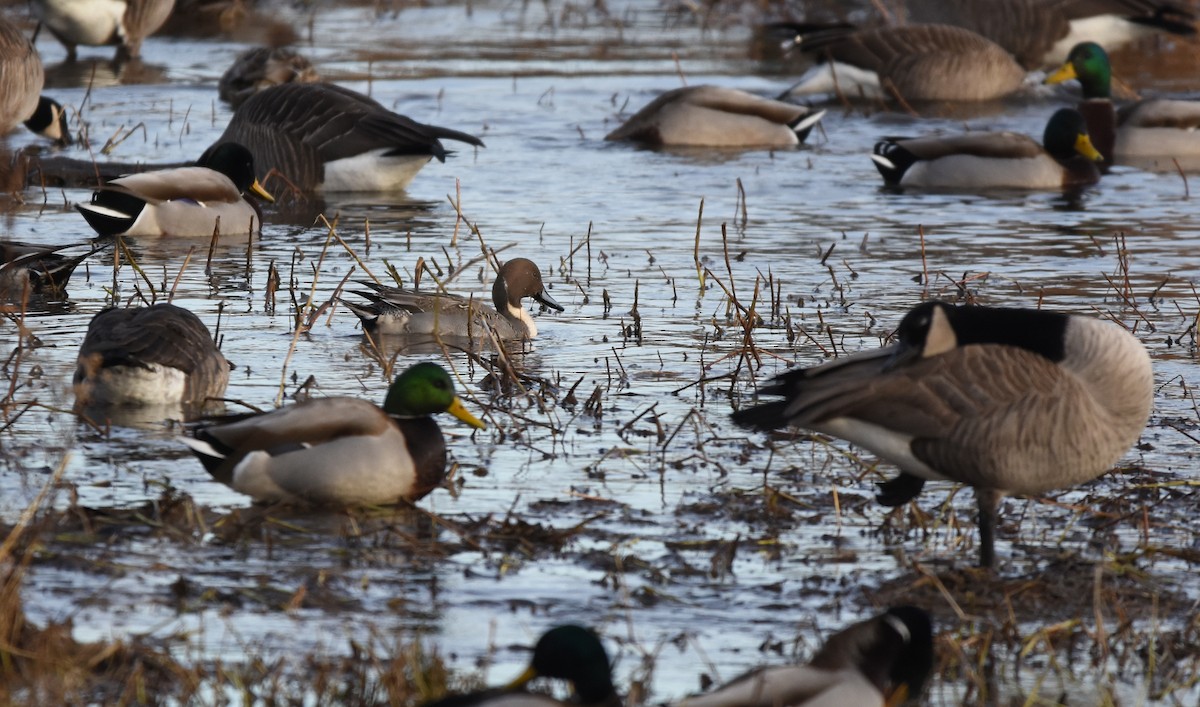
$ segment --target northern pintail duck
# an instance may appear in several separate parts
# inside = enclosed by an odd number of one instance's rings
[[[791,95],[838,93],[849,98],[900,99],[907,102],[924,101],[986,101],[1000,98],[1020,89],[1027,73],[1008,52],[990,40],[963,28],[932,24],[914,24],[866,29],[847,27],[799,26],[794,43],[801,51],[814,57],[819,63],[786,92]]]
[[[1111,97],[1111,67],[1107,53],[1100,45],[1087,41],[1073,47],[1065,64],[1045,79],[1047,83],[1057,83],[1077,78],[1081,86],[1083,97],[1079,107],[1098,150],[1114,164],[1123,164],[1162,170],[1173,170],[1177,167],[1188,170],[1200,169],[1200,100],[1150,99],[1135,102],[1116,110]]]
[[[994,530],[999,501],[1006,494],[1036,494],[1082,484],[1106,472],[1137,439],[1146,424],[1153,404],[1153,376],[1149,356],[1137,338],[1117,325],[1092,317],[1039,310],[962,306],[933,301],[918,305],[903,318],[891,345],[813,367],[783,373],[759,392],[784,399],[744,409],[733,414],[737,424],[764,430],[793,425],[847,440],[900,467],[900,476],[881,485],[880,503],[896,507],[918,496],[926,480],[948,480],[975,487],[980,533],[980,566],[991,567],[994,559]]]
[[[236,142],[246,145],[254,155],[260,180],[275,169],[293,185],[303,191],[391,191],[405,188],[424,165],[434,158],[444,162],[448,152],[440,141],[447,138],[482,148],[482,140],[461,131],[423,124],[393,112],[363,94],[329,83],[289,83],[263,89],[248,98],[237,110],[218,142]]]
[[[261,210],[244,195],[247,191],[271,202],[275,199],[255,180],[253,157],[245,147],[234,143],[224,143],[206,151],[195,166],[157,170],[123,176],[108,182],[94,193],[90,203],[75,205],[92,228],[103,236],[123,235],[136,236],[211,236],[218,231],[221,236],[255,235],[261,230]]]
[[[513,258],[502,265],[493,283],[492,298],[495,308],[488,306],[479,298],[436,292],[417,291],[366,283],[371,290],[356,293],[370,300],[369,304],[359,304],[342,299],[343,303],[361,319],[365,332],[388,335],[433,335],[457,337],[486,338],[493,332],[501,341],[534,339],[539,331],[531,315],[522,305],[524,297],[530,297],[545,306],[560,312],[565,310],[545,290],[540,271],[536,264],[526,258]]]
[[[660,95],[604,138],[610,141],[626,140],[653,146],[733,147],[787,147],[801,144],[825,113],[795,104],[766,98],[735,89],[709,85],[676,88]]]
[[[69,278],[79,264],[98,249],[93,248],[86,253],[76,256],[63,256],[57,252],[73,245],[50,247],[13,241],[0,241],[0,301],[19,298],[26,292],[40,295],[63,296]]]
[[[180,438],[190,447],[213,478],[259,502],[281,502],[331,506],[381,505],[421,499],[439,485],[445,478],[446,450],[443,433],[431,415],[447,411],[470,426],[482,429],[485,425],[468,412],[455,394],[453,380],[438,364],[423,362],[408,369],[392,382],[382,407],[351,397],[315,398],[265,413],[237,417],[195,430],[195,438]]]
[[[170,16],[176,0],[32,0],[32,11],[35,18],[53,34],[66,49],[68,61],[75,61],[77,45],[94,46],[117,46],[116,60],[138,59],[143,40],[161,27]]]
[[[888,138],[876,144],[871,158],[888,186],[969,190],[998,189],[1058,190],[1085,186],[1097,182],[1101,176],[1096,162],[1103,158],[1091,144],[1083,117],[1074,109],[1060,109],[1047,121],[1042,146],[1026,135],[1009,132],[974,132],[948,136],[934,136],[918,138]]]
[[[230,365],[217,347],[208,329],[196,315],[188,310],[169,303],[161,303],[139,308],[109,308],[98,313],[91,321],[79,352],[74,381],[77,406],[110,405],[156,405],[179,404],[198,406],[223,395],[229,379]]]
[[[1182,4],[1149,0],[907,0],[908,18],[912,22],[948,24],[969,29],[995,42],[1009,52],[1027,69],[1040,69],[1063,62],[1071,48],[1078,42],[1092,40],[1114,49],[1158,31],[1181,35],[1195,35],[1194,13]]]
[[[524,673],[505,687],[448,697],[428,704],[424,707],[618,707],[623,704],[612,683],[610,662],[602,643],[592,630],[578,625],[563,625],[551,629],[544,633],[535,646],[531,662]],[[570,682],[575,696],[569,703],[558,700],[547,695],[525,692],[522,688],[536,678],[562,679]]]
[[[16,26],[0,16],[0,135],[6,134],[22,123],[30,130],[62,144],[71,142],[65,115],[61,105],[51,99],[40,95],[44,84],[44,71],[41,59],[33,45]]]
[[[897,705],[919,696],[933,665],[933,645],[932,622],[927,612],[914,607],[894,607],[881,615],[852,625],[831,636],[808,664],[759,668],[707,693],[684,698],[676,707],[833,707],[879,707]]]
[[[222,76],[218,84],[219,97],[236,109],[248,98],[255,93],[271,86],[294,82],[309,83],[320,81],[320,76],[309,60],[290,47],[256,47],[248,50],[239,55]]]

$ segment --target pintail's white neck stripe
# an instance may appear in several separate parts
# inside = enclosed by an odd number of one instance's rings
[[[886,614],[881,618],[901,636],[903,642],[907,644],[911,642],[911,633],[906,625],[902,620],[895,616],[890,614]]]

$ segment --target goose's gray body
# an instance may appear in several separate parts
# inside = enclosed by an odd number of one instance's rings
[[[1118,326],[1090,317],[1032,310],[956,307],[933,301],[916,307],[900,325],[897,344],[781,375],[762,391],[785,399],[740,411],[734,417],[741,424],[766,429],[790,424],[845,439],[898,466],[902,477],[884,484],[880,501],[895,506],[916,496],[925,480],[950,480],[975,487],[980,506],[981,565],[992,564],[992,525],[998,499],[1005,494],[1035,494],[1085,483],[1107,471],[1139,437],[1152,408],[1153,378],[1149,357],[1139,340]]]

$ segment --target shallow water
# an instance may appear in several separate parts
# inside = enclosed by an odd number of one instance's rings
[[[1160,387],[1151,426],[1122,464],[1149,471],[1114,474],[1046,501],[1008,499],[998,548],[1004,576],[1044,577],[1064,566],[1091,581],[1093,563],[1125,553],[1172,608],[1194,602],[1193,564],[1146,548],[1197,549],[1188,500],[1139,485],[1195,479],[1197,414],[1193,398],[1200,229],[1189,187],[1178,175],[1119,169],[1084,195],[888,193],[866,155],[878,136],[941,129],[1012,129],[1040,135],[1046,115],[1070,97],[1047,90],[963,117],[924,119],[833,108],[808,145],[792,151],[652,152],[602,141],[620,119],[681,79],[774,93],[788,84],[781,67],[752,60],[745,26],[611,3],[609,15],[570,4],[475,3],[377,12],[371,8],[280,9],[321,72],[414,118],[478,134],[488,144],[428,165],[404,194],[328,195],[323,202],[271,209],[257,243],[219,245],[206,267],[208,243],[131,243],[149,282],[215,326],[219,306],[223,351],[236,364],[227,397],[270,408],[311,378],[314,394],[382,398],[386,376],[364,352],[355,317],[340,306],[295,337],[293,300],[325,303],[357,262],[312,217],[323,212],[377,277],[390,261],[409,279],[419,256],[461,270],[453,289],[487,293],[478,240],[456,217],[453,198],[490,248],[537,260],[565,314],[539,313],[540,338],[519,361],[538,397],[496,396],[480,383],[487,372],[460,354],[450,356],[475,410],[490,410],[484,433],[443,421],[458,471],[452,486],[393,516],[289,515],[256,526],[241,515],[246,499],[211,480],[157,414],[148,426],[95,430],[68,413],[75,353],[91,316],[110,301],[150,297],[148,284],[128,266],[112,273],[111,256],[95,256],[72,279],[67,310],[31,311],[24,322],[41,343],[5,371],[27,386],[15,399],[40,403],[2,433],[0,516],[12,523],[65,459],[57,505],[117,510],[160,499],[168,486],[227,516],[218,526],[185,537],[133,528],[36,561],[26,582],[25,609],[34,621],[71,619],[81,640],[149,633],[195,659],[347,652],[351,637],[424,638],[457,667],[499,682],[514,675],[527,655],[516,649],[556,622],[580,621],[600,628],[617,656],[620,682],[644,678],[656,702],[698,690],[700,672],[727,680],[749,665],[808,656],[824,635],[889,603],[886,587],[918,580],[912,560],[939,572],[971,564],[975,554],[971,496],[934,483],[916,504],[934,519],[920,530],[908,511],[890,513],[872,500],[877,472],[850,447],[807,441],[777,445],[773,455],[728,422],[730,382],[743,341],[717,279],[748,303],[758,274],[779,282],[795,338],[776,316],[754,334],[765,364],[755,377],[880,343],[907,309],[925,296],[956,297],[964,286],[981,303],[1109,313],[1139,333],[1153,355]],[[230,111],[216,100],[216,80],[242,42],[154,37],[144,47],[147,83],[86,86],[91,73],[52,71],[52,94],[85,120],[92,145],[62,152],[85,160],[115,134],[131,133],[109,156],[120,161],[177,162],[194,158],[221,133]],[[15,239],[53,244],[85,241],[92,233],[69,204],[89,198],[85,190],[31,190],[5,216],[4,231]],[[1136,703],[1150,678],[1138,666],[1092,668],[1086,656],[1063,670]],[[1056,608],[1013,600],[1015,621],[1027,637],[1069,616],[1094,621],[1091,596]],[[1037,651],[1020,674],[999,668],[1002,693],[1018,694],[1063,676]],[[504,536],[505,519],[560,529],[562,544]],[[1138,88],[1196,89],[1155,73],[1153,60],[1126,78]],[[945,678],[934,683],[934,702],[956,704],[968,686]],[[265,305],[267,273],[273,261],[285,281],[273,314]],[[1155,617],[1164,631],[1185,627],[1195,614],[1189,609]],[[1151,520],[1105,523],[1112,497],[1124,499],[1125,517]],[[38,46],[53,67],[62,49],[45,37]],[[16,347],[14,325],[5,322],[0,333],[6,352]],[[479,549],[470,540],[484,518],[489,540]],[[642,336],[630,336],[635,298]],[[402,353],[396,365],[439,355]],[[602,416],[584,407],[596,390]],[[1186,703],[1197,693],[1182,687],[1172,695]],[[700,286],[695,256],[711,271]],[[308,598],[284,611],[301,586]],[[751,392],[743,371],[735,392]],[[434,530],[421,510],[443,520]],[[10,147],[33,142],[13,133]]]

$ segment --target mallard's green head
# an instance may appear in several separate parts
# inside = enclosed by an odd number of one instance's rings
[[[611,679],[611,669],[605,649],[596,634],[589,629],[575,625],[562,625],[547,631],[536,644],[530,667],[516,680],[510,684],[509,688],[517,688],[537,677],[547,677],[571,680],[579,702],[583,704],[599,704],[610,700],[615,692]]]
[[[1094,42],[1082,42],[1073,47],[1064,65],[1045,79],[1046,84],[1060,83],[1072,79],[1077,79],[1081,85],[1084,98],[1110,98],[1112,68],[1107,53],[1100,45]]]
[[[1074,109],[1066,108],[1057,111],[1048,122],[1043,137],[1043,144],[1047,152],[1059,160],[1066,159],[1078,154],[1094,161],[1102,161],[1102,157],[1092,144],[1087,132],[1086,124],[1082,115]]]
[[[231,180],[241,194],[249,191],[270,202],[274,202],[274,197],[260,185],[255,174],[253,154],[244,146],[233,142],[225,142],[211,147],[205,151],[197,162],[197,166],[208,168],[223,174]]]
[[[384,411],[393,415],[409,417],[429,416],[438,413],[447,412],[469,425],[482,430],[485,425],[468,411],[456,395],[451,377],[440,365],[430,362],[424,362],[412,366],[397,377],[390,387],[383,406]]]

